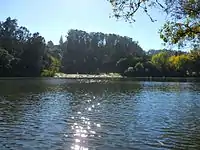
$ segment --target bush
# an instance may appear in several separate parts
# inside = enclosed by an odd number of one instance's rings
[[[53,77],[55,74],[55,72],[50,70],[44,69],[41,74],[42,77]]]

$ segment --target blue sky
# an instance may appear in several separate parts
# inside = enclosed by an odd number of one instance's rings
[[[164,15],[159,12],[155,10],[151,12],[152,16],[159,21],[152,23],[148,17],[144,14],[139,12],[136,15],[136,21],[134,24],[130,24],[123,21],[118,21],[114,18],[110,18],[109,16],[112,12],[110,3],[106,0],[1,0],[0,9],[0,20],[3,21],[8,17],[15,18],[17,19],[20,26],[24,26],[28,28],[31,32],[38,32],[45,37],[46,41],[52,40],[55,44],[58,43],[59,39],[62,34],[64,37],[69,29],[77,29],[84,30],[90,32],[94,32],[113,33],[118,34],[124,36],[128,36],[139,42],[140,46],[145,50],[152,49],[158,49],[163,48],[161,39],[160,40],[158,31],[164,23]]]

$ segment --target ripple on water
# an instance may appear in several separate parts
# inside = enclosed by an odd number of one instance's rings
[[[73,83],[68,84],[63,79],[57,86],[55,81],[50,84],[45,80],[45,83],[27,82],[26,89],[18,89],[18,93],[13,93],[9,91],[5,96],[5,89],[0,89],[0,95],[3,95],[0,99],[0,146],[2,150],[13,149],[67,149],[76,149],[80,150],[93,149],[100,149],[104,150],[109,149],[123,150],[134,149],[150,149],[154,150],[159,149],[200,149],[200,99],[199,95],[200,91],[200,85],[197,83],[183,83],[141,82],[128,82],[105,83],[100,84],[94,83]],[[38,84],[37,88],[44,86],[44,89],[33,89],[29,90],[27,89],[34,86],[32,84]],[[12,84],[11,89],[16,85]]]

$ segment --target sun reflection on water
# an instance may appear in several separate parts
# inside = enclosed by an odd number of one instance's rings
[[[76,150],[88,150],[88,148],[83,147],[79,145],[75,145],[71,147],[71,149]]]
[[[86,100],[87,104],[85,108],[83,110],[79,110],[79,111],[75,113],[75,115],[71,117],[71,121],[75,122],[71,125],[72,133],[73,131],[73,135],[72,135],[74,139],[72,143],[71,149],[74,150],[88,150],[89,140],[94,137],[100,137],[97,133],[98,129],[101,128],[101,124],[90,120],[89,116],[95,111],[98,111],[98,107],[100,106],[100,103],[93,103],[92,104],[93,100],[97,97],[93,96],[90,98],[92,99]],[[88,96],[87,94],[84,95]]]

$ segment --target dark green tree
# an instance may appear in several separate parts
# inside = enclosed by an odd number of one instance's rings
[[[144,52],[137,42],[134,42],[131,38],[119,36],[120,35],[110,34],[106,34],[98,32],[97,33],[91,32],[93,33],[88,33],[84,31],[76,30],[70,30],[68,33],[67,37],[66,46],[62,60],[63,72],[68,73],[87,73],[104,72],[102,73],[109,72],[120,72],[120,71],[119,67],[116,67],[116,63],[122,58],[124,58],[130,56],[136,57],[139,56],[143,56]]]
[[[9,76],[39,76],[41,71],[43,56],[44,56],[45,42],[43,37],[38,34],[40,33],[34,33],[32,36],[30,32],[29,32],[27,28],[18,26],[17,21],[16,19],[12,19],[9,17],[4,22],[0,22],[0,48],[4,49],[3,53],[2,54],[9,57],[7,58],[11,58],[12,55],[12,60],[6,65],[10,67]]]

